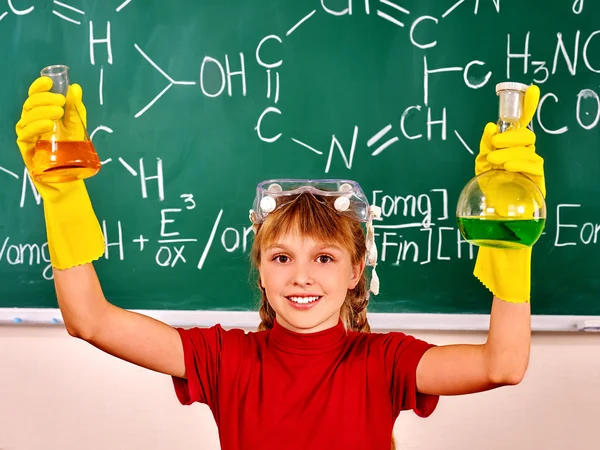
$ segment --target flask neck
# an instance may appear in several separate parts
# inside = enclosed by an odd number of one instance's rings
[[[520,120],[523,114],[524,92],[519,90],[507,89],[498,92],[499,99],[498,122],[498,132],[503,132],[511,129],[520,128]]]
[[[50,92],[61,94],[66,97],[69,86],[69,68],[65,65],[54,65],[43,68],[40,72],[41,76],[45,76],[51,78],[53,82],[52,89],[51,87]]]

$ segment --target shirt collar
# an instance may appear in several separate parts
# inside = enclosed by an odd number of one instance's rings
[[[291,353],[305,353],[309,354],[322,353],[326,352],[338,346],[343,340],[347,333],[340,318],[336,326],[318,332],[310,333],[300,333],[289,330],[278,323],[275,318],[270,334],[273,344],[285,351]]]

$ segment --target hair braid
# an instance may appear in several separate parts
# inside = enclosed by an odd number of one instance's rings
[[[369,296],[366,287],[366,277],[364,273],[356,287],[348,292],[340,313],[343,322],[346,329],[361,332],[370,332],[370,326],[367,319],[367,306],[369,302]]]
[[[258,331],[262,331],[267,330],[273,328],[273,326],[276,315],[267,298],[265,289],[261,286],[259,280],[259,287],[261,291],[262,298],[261,299],[261,305],[259,310],[259,314],[261,321],[258,327]]]

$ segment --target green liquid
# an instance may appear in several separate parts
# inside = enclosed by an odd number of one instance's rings
[[[545,226],[546,219],[514,220],[516,219],[500,220],[495,220],[475,218],[457,218],[458,226],[462,234],[466,240],[475,245],[487,247],[520,249],[530,247],[538,240]]]

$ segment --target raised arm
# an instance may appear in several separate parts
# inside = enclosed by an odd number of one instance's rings
[[[528,365],[530,346],[530,298],[531,248],[516,250],[479,247],[474,274],[494,294],[487,342],[481,345],[452,345],[431,348],[423,355],[417,369],[417,389],[425,394],[452,395],[478,392],[500,386],[518,384],[524,376]],[[545,183],[542,158],[535,153],[535,134],[526,127],[532,119],[539,100],[539,89],[535,86],[530,86],[525,96],[521,129],[495,134],[496,124],[488,124],[484,131],[476,164],[476,175],[494,166],[501,166],[507,171],[523,173],[534,182],[545,196]]]
[[[502,386],[518,384],[523,378],[528,365],[530,346],[530,303],[508,303],[494,296],[492,307],[488,337],[485,344],[477,345],[462,344],[433,347],[424,354],[419,363],[417,370],[417,388],[420,393],[439,395],[457,395],[479,392]]]
[[[54,281],[59,304],[68,332],[115,356],[144,367],[178,377],[185,377],[183,349],[177,330],[151,318],[122,309],[108,303],[103,294],[92,263],[102,255],[105,249],[103,236],[83,180],[49,184],[34,180],[36,188],[42,196],[50,257],[54,272]],[[71,134],[83,133],[82,123],[71,119],[76,107],[85,125],[86,118],[81,89],[77,84],[71,86],[66,97],[55,93],[48,92],[52,85],[51,78],[44,77],[36,79],[29,89],[29,95],[23,106],[21,118],[16,126],[17,142],[27,168],[31,174],[36,140],[53,129],[53,121],[64,117],[64,125]]]

